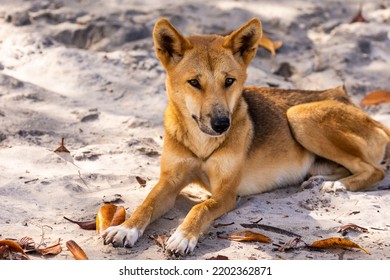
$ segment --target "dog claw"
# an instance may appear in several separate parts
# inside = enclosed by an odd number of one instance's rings
[[[197,243],[197,238],[187,238],[185,233],[179,228],[178,228],[167,241],[167,247],[166,245],[167,250],[174,253],[175,254],[179,254],[183,256],[187,254],[190,254],[194,249]]]
[[[323,192],[328,193],[335,192],[333,193],[340,192],[345,192],[347,189],[345,185],[339,181],[325,181],[322,185],[321,190]]]
[[[126,247],[128,248],[133,246],[138,239],[142,234],[143,232],[140,230],[136,228],[128,228],[120,225],[118,226],[114,226],[107,228],[102,234],[103,239],[104,237],[104,244],[106,245],[110,243],[115,247]]]

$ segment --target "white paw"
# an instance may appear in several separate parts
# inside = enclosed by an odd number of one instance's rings
[[[198,239],[196,238],[189,238],[191,239],[186,238],[184,232],[179,228],[171,235],[172,236],[168,239],[166,249],[176,254],[185,255],[192,252],[194,249],[197,243]]]
[[[108,228],[104,231],[103,232],[101,236],[104,238],[104,243],[107,244],[112,243],[114,247],[132,247],[139,238],[143,233],[143,231],[136,228],[129,228],[119,225],[117,226],[113,226]]]
[[[322,184],[321,191],[324,192],[328,193],[335,192],[346,192],[347,190],[346,186],[342,183],[339,181],[326,181]]]

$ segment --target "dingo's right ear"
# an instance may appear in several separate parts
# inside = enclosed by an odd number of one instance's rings
[[[166,69],[170,65],[174,65],[178,63],[182,57],[185,51],[192,48],[192,44],[178,31],[175,29],[167,19],[160,19],[155,25],[153,32],[153,36],[157,58],[158,57]]]

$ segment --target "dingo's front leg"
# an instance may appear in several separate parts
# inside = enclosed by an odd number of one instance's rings
[[[212,169],[209,175],[212,193],[212,197],[201,203],[193,207],[187,215],[183,222],[176,230],[168,240],[167,245],[167,249],[173,252],[183,255],[187,254],[193,251],[200,235],[210,224],[214,220],[236,207],[237,188],[240,181],[240,160],[237,160],[234,164],[230,164],[236,159],[233,158],[229,160],[219,158],[211,162]],[[227,164],[220,164],[222,163],[229,163]]]
[[[105,244],[111,243],[116,247],[132,247],[134,244],[143,233],[146,227],[152,222],[164,214],[173,207],[177,196],[184,186],[185,187],[191,179],[189,172],[192,167],[192,161],[187,157],[179,156],[168,151],[162,156],[161,165],[160,179],[148,195],[144,201],[135,211],[130,218],[118,226],[109,227],[102,234]]]
[[[180,191],[183,185],[175,184],[169,179],[162,178],[151,191],[144,201],[135,211],[128,220],[127,220],[120,225],[107,228],[102,234],[105,244],[112,243],[114,247],[132,247],[134,244],[143,233],[146,227],[153,221],[165,213],[173,206],[177,195]]]

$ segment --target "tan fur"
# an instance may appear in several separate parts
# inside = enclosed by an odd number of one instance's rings
[[[353,105],[342,87],[321,91],[288,90],[268,88],[244,87],[247,66],[256,53],[257,44],[262,34],[260,20],[253,19],[227,37],[215,35],[201,35],[185,37],[166,20],[161,18],[156,24],[153,35],[157,55],[167,72],[166,88],[169,102],[166,109],[164,121],[165,133],[159,181],[132,216],[120,226],[110,228],[103,233],[106,242],[119,246],[132,246],[148,225],[173,207],[176,197],[183,188],[191,183],[196,183],[212,192],[212,197],[193,207],[185,219],[168,241],[168,250],[183,254],[190,252],[194,249],[199,236],[213,220],[234,208],[237,195],[247,195],[259,193],[283,186],[302,183],[308,176],[323,175],[325,180],[339,180],[348,190],[357,191],[369,187],[384,178],[384,171],[381,167],[390,138],[390,130],[369,117]]]

